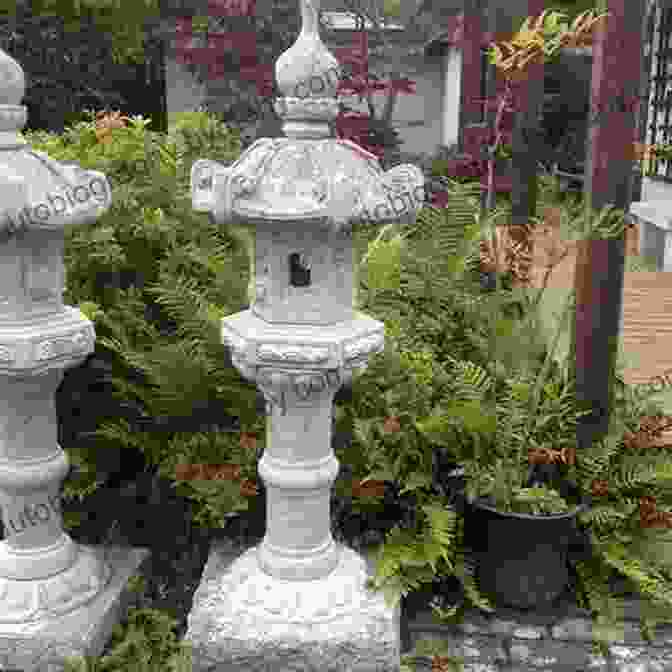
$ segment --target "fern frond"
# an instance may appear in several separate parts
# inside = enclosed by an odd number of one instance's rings
[[[595,534],[599,534],[599,530],[607,528],[612,528],[617,526],[623,521],[628,519],[628,515],[617,508],[610,504],[596,505],[581,514],[581,518],[582,522],[595,528]]]
[[[470,604],[487,613],[494,613],[495,609],[490,600],[481,593],[476,577],[476,569],[474,561],[461,551],[456,552],[455,567],[455,574],[460,579],[466,598]]]
[[[435,572],[437,571],[436,563],[440,557],[445,561],[449,571],[453,570],[450,551],[455,541],[455,537],[457,518],[456,512],[444,506],[428,504],[421,507],[428,520],[429,527],[426,536],[426,540],[424,548],[425,558]]]

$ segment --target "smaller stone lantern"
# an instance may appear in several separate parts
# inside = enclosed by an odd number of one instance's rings
[[[424,200],[424,177],[417,167],[405,165],[383,172],[376,158],[352,142],[332,138],[329,125],[337,116],[336,83],[329,77],[339,66],[320,40],[318,29],[318,0],[301,0],[302,30],[295,44],[276,62],[276,77],[283,96],[275,104],[287,137],[257,140],[232,166],[224,167],[211,161],[196,161],[192,169],[193,208],[210,214],[218,224],[252,226],[256,237],[251,259],[253,295],[250,309],[222,319],[222,340],[230,346],[232,362],[244,377],[255,382],[267,399],[267,446],[258,468],[267,493],[267,529],[262,543],[239,556],[229,554],[222,544],[214,546],[196,594],[185,639],[192,645],[194,671],[260,672],[266,670],[357,672],[397,672],[400,664],[400,611],[386,605],[383,594],[371,592],[365,585],[373,564],[350,548],[335,543],[330,530],[330,494],[340,467],[331,447],[333,395],[384,346],[384,324],[352,308],[355,287],[352,230],[356,223],[379,224],[413,219]],[[321,81],[320,95],[298,98],[294,93],[316,78]]]
[[[78,545],[63,529],[59,489],[69,470],[68,457],[59,445],[54,396],[66,369],[80,364],[95,348],[95,327],[78,309],[63,305],[64,271],[63,260],[64,226],[91,223],[108,210],[111,203],[111,188],[104,174],[51,160],[45,153],[34,151],[16,132],[26,124],[26,108],[19,105],[25,91],[24,75],[18,63],[0,50],[0,504],[5,538],[0,543],[0,668],[36,672],[60,669],[66,656],[99,656],[116,623],[126,582],[148,553],[145,549],[99,548]]]

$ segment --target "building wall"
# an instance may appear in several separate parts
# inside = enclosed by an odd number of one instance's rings
[[[421,55],[408,57],[403,61],[409,79],[415,82],[415,94],[399,93],[392,117],[393,126],[399,131],[399,136],[403,143],[400,148],[401,152],[416,153],[432,153],[440,142],[441,134],[441,81],[442,75],[441,64],[438,59],[429,61]],[[377,92],[373,94],[374,108],[380,112],[384,108],[387,92]],[[358,111],[368,112],[367,103],[357,104],[357,98],[346,99],[349,106]],[[370,67],[373,72],[383,70],[382,65],[375,58],[371,58]]]
[[[173,56],[166,54],[166,81],[168,114],[179,112],[196,111],[205,98],[206,92],[206,85],[199,84],[182,63],[177,62]]]
[[[442,82],[441,91],[442,109],[441,132],[441,144],[446,147],[451,147],[459,144],[460,126],[462,121],[460,111],[460,100],[463,58],[462,51],[458,48],[447,47],[443,49],[442,60]]]

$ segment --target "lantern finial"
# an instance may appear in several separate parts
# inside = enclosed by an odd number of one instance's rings
[[[301,138],[318,138],[330,136],[329,123],[336,118],[338,111],[336,96],[341,72],[338,61],[325,46],[319,35],[319,10],[320,0],[300,0],[302,23],[301,31],[295,43],[287,50],[281,54],[276,63],[275,70],[278,87],[282,95],[275,103],[276,112],[284,121],[283,130],[288,137]]]
[[[24,71],[20,64],[4,51],[0,49],[0,105],[4,105],[19,106],[25,94],[26,89]]]

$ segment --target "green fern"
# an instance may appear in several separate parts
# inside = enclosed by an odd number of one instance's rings
[[[466,400],[483,399],[494,387],[494,381],[487,371],[473,362],[469,361],[458,361],[451,357],[447,357],[447,361],[451,364],[456,371],[457,375],[456,382],[456,392],[459,397]]]
[[[375,576],[369,581],[369,587],[375,590],[382,590],[387,604],[391,607],[396,606],[402,597],[412,590],[418,589],[423,583],[431,582],[438,573],[452,573],[453,569],[451,558],[454,551],[456,513],[440,505],[431,503],[421,506],[426,518],[424,530],[409,530],[396,526],[389,531],[382,546],[377,551]]]
[[[467,604],[472,605],[478,609],[487,613],[494,613],[495,609],[490,600],[481,593],[476,577],[476,568],[474,560],[467,553],[464,544],[464,531],[465,525],[464,518],[459,518],[456,530],[457,542],[454,555],[454,571],[461,583],[463,589]],[[460,613],[455,614],[455,618],[458,618],[465,613],[463,609]]]
[[[425,558],[435,572],[437,571],[436,563],[439,558],[443,559],[448,567],[452,570],[452,564],[449,550],[453,547],[455,540],[456,512],[446,506],[428,504],[421,507],[427,518],[428,528],[426,533]]]
[[[464,315],[462,322],[472,320],[477,328],[476,318],[467,314],[466,305],[477,293],[473,280],[468,280],[465,262],[467,258],[475,259],[480,231],[474,216],[477,201],[475,189],[471,186],[457,186],[449,209],[426,207],[419,212],[414,225],[393,238],[396,242],[394,255],[387,260],[376,254],[377,241],[369,242],[370,254],[363,254],[358,267],[359,289],[359,307],[375,317],[401,325],[414,325],[412,330],[404,329],[401,337],[408,349],[428,347],[435,351],[445,339],[445,334],[456,328],[451,318],[460,313]],[[469,328],[465,334],[465,346],[469,347],[472,334]],[[385,263],[390,265],[384,270]]]
[[[377,552],[375,576],[369,580],[369,587],[375,590],[382,590],[388,607],[395,607],[403,596],[407,595],[410,590],[418,588],[424,582],[412,576],[424,571],[425,576],[429,571],[431,576],[431,568],[427,567],[421,546],[413,532],[395,526],[386,536],[385,543]]]
[[[63,446],[79,462],[79,473],[65,481],[66,497],[86,497],[100,485],[95,478],[99,455],[108,447],[134,447],[142,452],[149,463],[169,473],[174,453],[193,452],[184,456],[184,462],[198,462],[196,444],[187,433],[156,431],[160,421],[167,420],[174,428],[182,418],[191,426],[208,413],[214,421],[223,415],[239,418],[242,431],[261,430],[262,445],[265,425],[259,426],[256,387],[230,366],[224,366],[227,350],[221,343],[220,318],[245,307],[249,262],[246,249],[232,228],[218,225],[205,215],[192,211],[189,176],[194,159],[206,158],[227,163],[240,156],[239,138],[222,124],[200,113],[176,125],[168,137],[153,135],[136,125],[115,131],[114,142],[102,147],[96,140],[93,120],[64,136],[36,136],[32,145],[58,159],[74,161],[107,174],[113,187],[113,204],[109,212],[91,225],[67,230],[64,255],[68,278],[65,301],[80,307],[94,322],[97,335],[97,354],[113,362],[111,374],[104,374],[111,391],[110,409],[96,423],[97,431],[87,433],[85,445]],[[222,499],[209,492],[197,492],[198,485],[191,493],[203,511],[223,512]],[[210,455],[210,463],[221,463],[222,453]],[[230,505],[244,506],[244,499]]]
[[[65,672],[120,672],[131,669],[141,672],[188,672],[192,666],[192,659],[190,645],[179,642],[174,632],[176,620],[164,613],[154,609],[138,609],[132,611],[124,626],[118,625],[114,628],[111,651],[101,658],[84,657],[70,658],[65,661]]]

